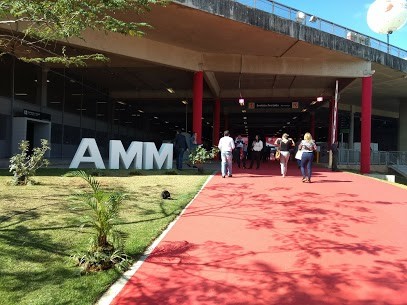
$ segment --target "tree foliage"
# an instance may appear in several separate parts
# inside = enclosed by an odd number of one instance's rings
[[[75,56],[67,56],[64,46],[69,38],[74,37],[83,38],[83,34],[86,29],[123,34],[133,36],[140,36],[144,35],[143,29],[150,26],[146,23],[142,22],[128,21],[126,15],[131,14],[141,14],[150,10],[152,4],[165,4],[166,0],[29,0],[1,0],[0,5],[0,53],[16,53],[16,49],[29,56],[18,56],[28,61],[35,57],[37,62],[44,58],[48,58],[48,61],[52,61],[78,65],[83,64],[85,60],[90,59],[100,60],[103,56],[99,54],[93,54],[87,58],[74,61]],[[58,40],[58,47],[54,42]]]
[[[50,149],[48,141],[44,139],[41,139],[41,147],[37,147],[33,148],[32,153],[29,152],[30,146],[29,141],[24,140],[20,142],[19,147],[21,153],[17,154],[10,158],[9,171],[13,173],[13,181],[14,185],[27,185],[30,180],[35,174],[36,170],[41,167],[49,165],[49,161],[44,158],[45,153]]]

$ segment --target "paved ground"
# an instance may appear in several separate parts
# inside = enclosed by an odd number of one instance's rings
[[[111,304],[117,305],[176,304],[189,304],[320,305],[396,305],[407,304],[407,189],[374,179],[358,175],[315,168],[312,184],[302,183],[298,169],[292,163],[287,178],[280,177],[278,163],[263,164],[260,170],[236,170],[231,178],[222,179],[219,174],[213,177],[130,280]]]

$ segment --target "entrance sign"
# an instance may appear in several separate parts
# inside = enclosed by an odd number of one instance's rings
[[[109,143],[109,169],[119,169],[121,164],[126,170],[133,164],[132,168],[139,169],[172,169],[173,151],[173,144],[169,143],[163,143],[158,152],[154,142],[143,142],[133,141],[126,152],[121,141],[119,140],[111,140]],[[69,167],[70,168],[78,168],[79,164],[83,162],[88,163],[94,163],[97,169],[105,169],[105,166],[95,139],[93,138],[83,138]],[[88,152],[88,156],[84,155]]]
[[[288,109],[292,108],[292,104],[290,103],[255,103],[255,108],[258,109],[285,109],[289,108]]]
[[[299,107],[299,103],[297,102],[250,102],[248,104],[248,109],[298,109]]]
[[[49,114],[35,111],[26,109],[23,109],[22,115],[25,117],[41,120],[51,120],[51,115]]]

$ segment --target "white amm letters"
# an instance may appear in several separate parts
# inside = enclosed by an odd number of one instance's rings
[[[121,141],[119,140],[110,140],[109,147],[109,169],[118,169],[122,166],[123,168],[128,169],[131,167],[135,169],[172,169],[173,151],[173,144],[169,143],[163,143],[158,152],[155,143],[151,142],[141,142],[133,141],[126,152]],[[81,162],[94,163],[95,167],[99,169],[106,169],[95,139],[93,138],[83,138],[69,167],[70,168],[78,168]],[[84,155],[88,152],[88,156]]]

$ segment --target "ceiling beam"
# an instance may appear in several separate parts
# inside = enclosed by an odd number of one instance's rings
[[[372,75],[371,63],[365,60],[347,57],[341,60],[326,58],[316,58],[274,57],[234,54],[225,54],[203,53],[169,44],[151,40],[144,38],[138,38],[112,33],[106,34],[101,32],[87,31],[84,35],[84,39],[70,39],[69,42],[73,45],[90,48],[105,52],[117,54],[163,65],[191,71],[197,71],[202,70],[212,72],[220,72],[254,74],[286,75],[332,77],[349,77],[354,78]],[[212,83],[214,91],[216,92],[216,83]],[[210,73],[206,76],[210,77]]]
[[[214,72],[205,71],[204,74],[204,78],[211,91],[215,98],[216,97],[220,97],[220,88],[219,84],[217,80]]]
[[[352,78],[369,76],[373,74],[371,67],[371,62],[365,61],[360,59],[340,60],[325,58],[301,58],[289,57],[283,58],[233,54],[211,54],[207,53],[203,55],[203,68],[207,71],[236,73],[253,74],[284,75],[309,76],[324,77]]]
[[[328,88],[296,88],[290,89],[286,89],[236,89],[222,90],[221,94],[221,98],[234,98],[239,97],[241,92],[242,98],[279,98],[283,97],[292,98],[304,98],[315,97],[319,96],[323,91],[325,96],[334,96],[334,89]]]

